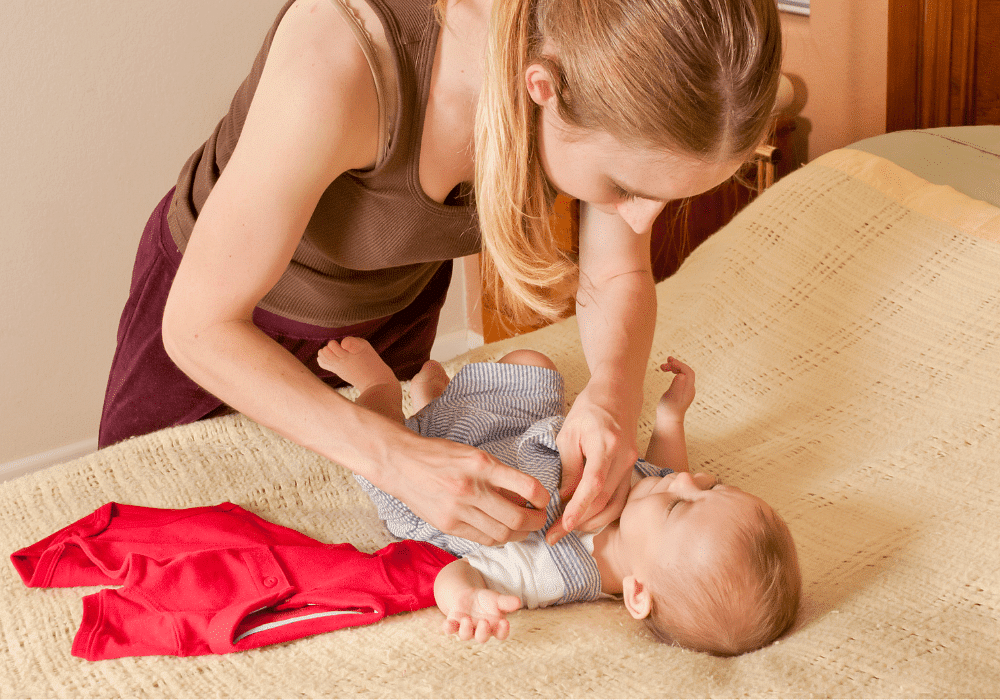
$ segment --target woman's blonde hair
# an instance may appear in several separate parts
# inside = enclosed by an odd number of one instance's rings
[[[629,146],[678,152],[715,162],[748,157],[766,134],[775,102],[781,58],[780,24],[775,0],[494,0],[475,130],[475,194],[482,233],[484,290],[506,315],[518,322],[553,320],[566,314],[576,286],[577,267],[554,243],[549,224],[555,193],[545,177],[537,148],[538,108],[526,91],[525,70],[534,62],[547,67],[558,98],[559,117],[572,128],[603,131]],[[544,54],[542,45],[554,47],[554,55]],[[437,0],[441,14],[446,0]]]

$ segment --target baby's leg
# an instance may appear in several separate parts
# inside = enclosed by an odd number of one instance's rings
[[[423,365],[420,372],[412,378],[410,392],[413,411],[417,412],[442,394],[449,381],[447,374],[440,363],[430,360]],[[556,370],[555,365],[544,355],[536,351],[525,349],[521,349],[510,352],[497,362],[513,364],[536,366]]]
[[[528,349],[519,349],[510,352],[499,360],[500,363],[534,366],[558,371],[555,365],[547,356],[539,352]]]
[[[410,385],[410,392],[412,407],[414,413],[420,410],[432,401],[440,396],[449,382],[449,377],[440,363],[434,360],[427,360],[421,369],[412,379]]]
[[[317,361],[320,366],[337,374],[340,378],[356,387],[359,393],[355,403],[401,423],[405,420],[402,411],[402,388],[391,369],[366,340],[348,336],[339,342],[332,340],[318,352]]]

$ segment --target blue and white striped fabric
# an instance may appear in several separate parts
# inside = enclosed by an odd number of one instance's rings
[[[448,439],[474,446],[493,455],[503,462],[537,478],[550,494],[545,530],[557,519],[564,508],[558,493],[561,465],[555,439],[562,424],[565,405],[563,379],[559,372],[537,367],[496,363],[473,363],[461,368],[440,397],[407,421],[408,427],[425,436]],[[601,593],[599,571],[586,543],[574,532],[553,546],[546,545],[541,534],[533,537],[532,555],[547,558],[542,569],[556,568],[561,576],[560,595],[541,604],[556,604],[597,599]],[[380,517],[393,535],[400,538],[427,541],[460,557],[478,551],[483,546],[471,541],[443,533],[413,514],[404,503],[375,487],[362,477],[356,477],[376,505]],[[639,460],[635,468],[640,476],[663,475],[670,472]],[[496,560],[499,554],[494,551],[489,558]]]

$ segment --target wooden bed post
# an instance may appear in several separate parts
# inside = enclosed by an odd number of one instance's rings
[[[1000,123],[1000,0],[892,0],[889,4],[888,26],[887,131],[948,126]]]

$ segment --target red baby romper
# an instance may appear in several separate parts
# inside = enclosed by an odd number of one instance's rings
[[[109,503],[69,526],[11,555],[11,561],[29,588],[119,584],[123,587],[103,590],[83,598],[83,618],[71,652],[92,661],[126,656],[223,654],[291,640],[348,626],[367,625],[392,614],[433,606],[433,583],[438,572],[456,557],[424,542],[398,541],[371,555],[359,551],[350,544],[324,544],[297,531],[270,523],[234,504],[174,510]]]

